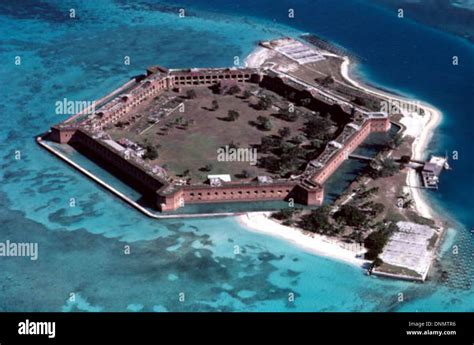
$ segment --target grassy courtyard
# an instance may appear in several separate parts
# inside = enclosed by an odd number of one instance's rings
[[[191,183],[204,182],[209,174],[230,174],[233,180],[249,180],[258,175],[275,175],[261,164],[253,165],[247,161],[218,161],[218,149],[224,147],[235,148],[256,149],[257,157],[261,158],[269,152],[263,154],[259,148],[263,137],[270,137],[276,142],[282,142],[298,136],[298,146],[304,143],[307,139],[304,132],[307,118],[314,115],[306,108],[295,106],[294,113],[299,115],[290,120],[280,118],[280,108],[287,109],[289,105],[288,101],[276,94],[252,84],[240,84],[231,92],[219,92],[206,87],[185,87],[177,91],[167,91],[134,111],[132,118],[128,123],[113,126],[108,131],[115,140],[125,137],[144,147],[154,147],[159,155],[148,160],[152,163],[164,166],[171,176],[178,178],[185,178]],[[265,107],[261,107],[262,98],[271,100]],[[155,114],[158,121],[150,120],[150,114]]]

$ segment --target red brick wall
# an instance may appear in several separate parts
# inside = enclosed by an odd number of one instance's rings
[[[174,193],[169,195],[163,196],[157,194],[156,204],[158,209],[163,212],[164,211],[172,211],[177,209],[183,206],[184,205],[183,192],[182,190],[178,190]]]
[[[373,132],[386,132],[390,130],[391,124],[389,119],[387,118],[385,119],[372,119],[370,120],[371,130]]]
[[[163,211],[174,210],[186,204],[205,203],[233,202],[258,201],[287,200],[294,197],[294,202],[311,205],[320,205],[323,200],[324,189],[316,189],[308,191],[300,187],[294,182],[286,183],[274,183],[266,185],[248,184],[229,185],[218,187],[213,187],[204,185],[198,186],[184,186],[181,190],[177,190],[174,194],[158,197],[157,201],[159,208]]]
[[[76,130],[75,128],[63,128],[53,127],[51,130],[50,136],[49,138],[54,141],[63,144],[67,144],[75,134]]]
[[[146,189],[150,195],[163,186],[163,183],[156,178],[148,174],[139,167],[124,158],[118,153],[91,137],[86,133],[80,130],[78,130],[74,138],[74,147],[82,148],[94,154],[100,158],[102,162],[106,162],[124,174],[128,178],[145,189]]]
[[[335,153],[331,159],[327,162],[325,166],[317,175],[313,176],[313,181],[318,183],[323,184],[355,149],[366,139],[371,132],[387,132],[390,128],[390,120],[386,117],[381,119],[370,119],[364,123],[358,132],[351,136],[342,149]]]
[[[223,80],[234,80],[240,82],[247,82],[254,81],[259,82],[259,77],[253,71],[247,70],[231,70],[227,71],[218,69],[216,70],[200,71],[192,72],[194,71],[184,72],[178,71],[172,74],[173,86],[196,85],[210,85],[215,84]]]
[[[184,188],[184,199],[186,203],[214,202],[219,201],[230,201],[261,200],[284,200],[291,192],[295,185],[290,183],[286,184],[279,184],[257,185],[254,184],[233,186],[214,187],[206,186],[188,186]]]

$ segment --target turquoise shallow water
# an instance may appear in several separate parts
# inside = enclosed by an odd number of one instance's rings
[[[170,66],[228,66],[236,55],[244,59],[258,40],[310,31],[342,44],[360,56],[359,75],[408,95],[415,95],[440,107],[446,118],[432,146],[433,150],[467,149],[458,139],[468,141],[471,131],[451,118],[468,123],[468,115],[462,112],[473,102],[451,91],[467,85],[466,78],[445,71],[441,55],[425,67],[426,59],[414,66],[424,51],[436,44],[449,51],[455,48],[466,59],[472,57],[472,46],[454,37],[413,23],[404,28],[403,42],[390,14],[362,2],[299,1],[295,3],[302,18],[298,23],[284,21],[284,12],[290,3],[263,1],[257,5],[224,1],[211,5],[202,1],[183,2],[188,14],[183,20],[176,17],[178,6],[152,2],[99,1],[91,2],[35,2],[35,7],[19,6],[15,0],[0,3],[0,57],[3,62],[0,71],[1,155],[0,240],[39,242],[39,258],[36,262],[25,258],[3,258],[0,262],[0,310],[16,311],[99,310],[138,311],[224,310],[243,311],[474,311],[474,292],[440,283],[435,277],[425,285],[366,277],[360,269],[306,253],[288,243],[243,229],[233,218],[161,221],[147,219],[36,145],[33,138],[63,118],[54,114],[54,102],[65,97],[75,100],[91,100],[110,91],[151,64]],[[459,187],[455,181],[468,181],[469,162],[461,160],[435,198],[461,225],[449,233],[442,262],[454,264],[460,259],[451,256],[450,246],[460,241],[460,235],[472,223],[470,191]],[[377,33],[359,22],[368,20],[354,14],[361,5],[365,16],[376,18]],[[399,53],[404,44],[421,49],[415,53]],[[76,21],[66,18],[70,8],[76,8]],[[307,6],[318,6],[318,11],[299,11]],[[131,66],[122,64],[125,54],[131,57]],[[294,303],[287,302],[290,291],[297,295]],[[69,198],[77,198],[77,207],[69,207]],[[22,152],[22,160],[13,159],[16,149]],[[17,54],[23,59],[19,67],[13,63]],[[396,302],[399,292],[404,293],[404,303]],[[74,303],[67,300],[72,292],[78,296]],[[124,255],[124,245],[130,245],[130,255]],[[185,302],[179,302],[178,295],[185,292]],[[233,254],[237,244],[242,254]],[[473,70],[463,69],[464,77]],[[440,69],[434,78],[431,71]],[[400,60],[406,70],[400,71]]]

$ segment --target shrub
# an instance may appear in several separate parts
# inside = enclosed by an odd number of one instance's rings
[[[294,208],[284,208],[279,211],[272,214],[272,217],[278,220],[287,220],[291,218],[295,212]]]

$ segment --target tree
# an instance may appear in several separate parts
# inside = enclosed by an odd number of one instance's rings
[[[399,228],[395,224],[391,223],[389,226],[383,227],[378,230],[371,233],[364,241],[364,246],[369,250],[365,254],[365,258],[369,260],[376,260],[383,249],[392,233]]]
[[[305,128],[304,130],[309,139],[315,139],[326,140],[331,137],[331,130],[334,124],[330,119],[325,117],[317,116],[313,117],[305,123]]]
[[[323,206],[311,211],[310,214],[303,216],[302,219],[301,224],[303,228],[312,232],[321,233],[329,233],[335,231],[329,221],[329,209],[327,206]]]
[[[269,118],[261,115],[258,115],[257,118],[257,124],[261,125],[262,124]]]
[[[283,153],[280,157],[278,169],[280,175],[283,176],[296,171],[301,162],[297,155],[297,154],[298,153],[293,150],[292,152],[287,152]]]
[[[298,116],[295,111],[290,111],[289,107],[288,109],[280,109],[278,116],[279,117],[284,120],[290,122],[294,122],[297,120]]]
[[[272,128],[272,124],[269,118],[261,115],[257,117],[257,125],[259,129],[266,131],[270,131]]]
[[[284,127],[280,129],[279,128],[278,134],[281,136],[279,137],[285,138],[289,137],[291,133],[291,131],[289,127]]]
[[[146,151],[142,157],[142,158],[150,160],[154,160],[158,158],[158,151],[155,147],[150,144],[149,143],[146,147]]]
[[[319,139],[313,139],[315,140],[311,140],[311,148],[316,149],[320,149],[323,144],[323,141]]]
[[[368,168],[368,175],[374,179],[382,177],[387,177],[392,176],[400,170],[400,166],[391,158],[384,158],[380,159],[377,159],[371,162]]]
[[[270,136],[266,136],[261,139],[261,143],[259,148],[262,153],[265,153],[271,150],[276,147],[278,143],[277,143],[276,139]]]
[[[232,86],[227,90],[227,94],[232,95],[236,94],[241,92],[241,90],[239,86],[238,85],[234,85]]]
[[[241,173],[242,177],[247,178],[251,178],[255,176],[255,174],[251,171],[245,169],[241,171],[243,172]]]
[[[246,99],[250,98],[252,94],[251,93],[250,91],[246,89],[246,90],[243,91],[242,97],[245,99]]]
[[[295,172],[301,164],[301,160],[297,157],[299,152],[297,147],[284,141],[280,147],[279,164],[279,174],[282,176]]]
[[[388,144],[388,147],[392,149],[396,149],[397,148],[401,145],[403,141],[403,137],[401,133],[397,133],[394,137],[391,138]]]
[[[363,225],[367,222],[367,216],[365,213],[355,206],[346,204],[346,205],[341,206],[339,210],[334,214],[334,218],[339,221],[341,221],[348,225],[353,226],[359,227]]]
[[[259,167],[266,169],[271,172],[277,173],[279,168],[279,160],[274,156],[264,156],[259,159],[258,163]]]
[[[190,89],[192,90],[187,90],[186,92],[186,96],[188,99],[192,99],[196,98],[197,95],[196,94],[195,90]]]
[[[272,217],[278,220],[287,220],[291,218],[295,212],[295,209],[293,208],[284,208],[280,210],[280,211],[272,213]]]
[[[372,233],[364,240],[364,245],[368,250],[365,255],[365,258],[369,260],[375,260],[382,251],[384,246],[386,245],[388,238],[384,232],[379,230]]]
[[[187,122],[186,121],[182,116],[180,116],[175,119],[175,123],[178,125],[183,125]]]
[[[379,187],[373,187],[369,189],[368,189],[363,185],[360,190],[358,195],[357,198],[363,199],[371,197],[373,195],[377,194],[379,191]]]
[[[229,110],[228,113],[228,117],[227,117],[230,121],[234,121],[238,119],[240,116],[239,112],[238,112],[234,110]]]
[[[268,119],[268,121],[265,121],[262,126],[262,130],[267,131],[272,131],[270,130],[274,127],[273,126],[272,122]]]
[[[384,211],[385,208],[383,204],[381,203],[376,203],[371,206],[372,211],[372,215],[375,216],[379,215],[380,214]]]
[[[299,134],[297,135],[292,137],[290,141],[298,145],[304,142],[306,138],[301,134]]]
[[[213,165],[211,164],[207,164],[201,169],[204,171],[209,172],[213,169]]]
[[[399,166],[394,160],[389,158],[386,158],[381,161],[381,169],[378,174],[382,177],[386,177],[391,176],[398,172],[399,170]]]
[[[271,99],[267,96],[262,96],[259,100],[257,105],[257,109],[261,110],[265,110],[269,109],[272,105],[272,103]]]

